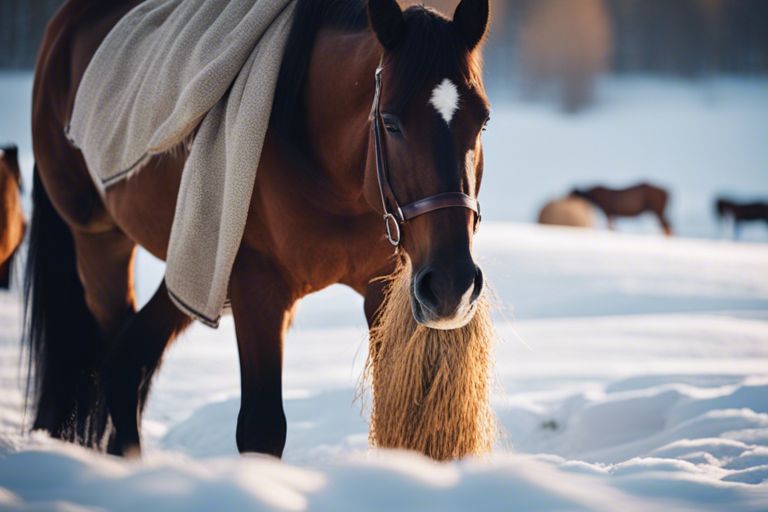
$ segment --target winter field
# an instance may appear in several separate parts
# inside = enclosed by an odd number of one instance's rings
[[[143,426],[146,452],[142,462],[125,462],[23,432],[22,376],[18,374],[20,307],[16,290],[0,294],[0,510],[412,510],[459,511],[472,510],[714,510],[768,510],[768,243],[765,225],[744,230],[749,243],[724,241],[712,215],[712,195],[723,191],[740,197],[768,196],[768,82],[720,80],[697,84],[633,78],[604,84],[604,102],[581,116],[565,117],[549,106],[508,101],[496,107],[486,139],[487,169],[481,198],[486,219],[477,238],[477,257],[493,287],[498,307],[494,405],[504,434],[490,457],[439,465],[412,454],[368,450],[365,403],[353,400],[367,349],[361,298],[343,287],[333,287],[304,301],[285,345],[284,385],[289,426],[284,462],[236,455],[234,432],[239,400],[237,355],[231,318],[216,331],[197,324],[171,347],[153,391]],[[529,226],[540,203],[579,184],[600,181],[621,185],[642,177],[670,185],[674,194],[672,221],[686,238],[661,238],[651,218],[619,223],[622,234]],[[28,118],[29,74],[0,74],[0,140],[20,144],[25,174],[31,170]],[[141,256],[139,296],[148,298],[162,273],[162,265]]]

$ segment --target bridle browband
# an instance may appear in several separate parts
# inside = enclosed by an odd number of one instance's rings
[[[442,193],[426,197],[405,205],[399,205],[388,178],[386,163],[381,144],[381,122],[380,107],[382,67],[377,67],[375,74],[375,92],[372,111],[373,123],[373,133],[377,178],[382,205],[387,240],[394,246],[399,246],[401,239],[400,225],[414,218],[439,209],[455,207],[466,208],[474,212],[475,216],[474,228],[476,230],[481,219],[479,203],[477,199],[461,192],[452,192]],[[391,198],[394,208],[390,209],[387,199],[387,194]]]

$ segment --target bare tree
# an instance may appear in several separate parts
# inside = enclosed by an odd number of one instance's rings
[[[534,91],[538,88],[553,84],[558,88],[562,104],[567,111],[574,112],[587,106],[593,99],[594,82],[597,76],[607,68],[611,45],[611,31],[603,0],[538,0],[532,4],[520,30],[519,51],[524,79],[527,88]]]

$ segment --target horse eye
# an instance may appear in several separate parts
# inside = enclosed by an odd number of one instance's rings
[[[482,129],[482,131],[486,131],[487,129],[488,124],[490,121],[490,117],[491,116],[487,117],[483,124]]]
[[[385,114],[382,118],[383,124],[386,130],[390,133],[400,133],[401,131],[398,120],[393,117]]]
[[[386,123],[385,121],[385,128],[388,132],[393,133],[400,133],[400,130],[398,126],[394,124]]]

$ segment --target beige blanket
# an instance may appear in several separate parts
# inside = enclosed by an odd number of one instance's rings
[[[91,61],[79,87],[68,130],[69,139],[81,149],[90,170],[101,191],[138,171],[149,157],[169,151],[185,142],[197,128],[184,169],[169,244],[165,279],[172,299],[182,310],[209,325],[216,327],[227,298],[229,277],[243,233],[258,164],[270,116],[274,90],[295,5],[295,0],[148,0],[129,12],[110,32]]]

